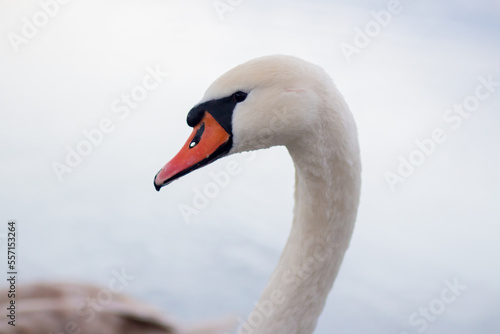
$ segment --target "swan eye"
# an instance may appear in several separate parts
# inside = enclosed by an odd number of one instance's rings
[[[233,94],[233,96],[234,100],[238,103],[243,102],[246,98],[248,94],[244,92],[239,91]]]

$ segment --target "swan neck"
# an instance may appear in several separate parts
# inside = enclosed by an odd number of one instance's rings
[[[262,324],[251,333],[268,334],[309,334],[313,332],[337,274],[352,234],[359,199],[360,181],[360,171],[359,150],[356,140],[351,141],[355,144],[341,147],[332,146],[330,141],[323,141],[318,138],[312,138],[310,142],[303,143],[288,147],[296,168],[296,181],[294,219],[289,238],[276,268],[254,311],[250,317],[262,316]],[[350,130],[353,137],[356,133],[355,128]],[[318,133],[323,138],[326,133]]]

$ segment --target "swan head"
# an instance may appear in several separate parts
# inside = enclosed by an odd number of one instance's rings
[[[193,130],[187,141],[176,156],[155,175],[154,184],[157,190],[175,180],[224,156],[240,152],[256,150],[278,145],[291,145],[317,127],[320,119],[318,112],[323,102],[321,92],[325,90],[325,84],[331,80],[320,67],[294,57],[277,55],[258,58],[240,65],[225,73],[210,85],[201,101],[188,112],[187,123]]]

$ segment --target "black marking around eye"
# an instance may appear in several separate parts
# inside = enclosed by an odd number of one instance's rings
[[[203,122],[200,127],[193,138],[193,139],[189,145],[189,147],[190,149],[195,147],[200,141],[205,129],[205,125]]]
[[[205,113],[206,112],[210,113],[215,120],[221,125],[228,134],[232,135],[232,116],[237,103],[242,102],[249,93],[239,91],[231,95],[223,98],[207,101],[196,106],[191,109],[187,116],[187,122],[189,126],[193,127],[200,123]]]

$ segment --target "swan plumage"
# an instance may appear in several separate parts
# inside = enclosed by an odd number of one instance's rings
[[[109,289],[90,284],[62,282],[38,282],[17,285],[15,299],[9,297],[8,289],[0,290],[0,308],[6,310],[11,304],[11,300],[15,300],[16,312],[15,326],[10,325],[5,319],[0,322],[0,334],[57,334],[66,333],[95,334],[99,333],[114,334],[221,334],[235,327],[233,317],[209,322],[201,323],[195,326],[187,326],[169,317],[160,309],[120,293],[114,292],[110,293]]]
[[[228,155],[283,145],[287,148],[295,165],[296,175],[294,218],[289,238],[277,265],[254,310],[240,327],[238,334],[309,334],[313,332],[335,279],[352,234],[359,201],[361,165],[356,126],[348,106],[326,72],[317,66],[295,57],[277,55],[258,58],[238,66],[224,74],[210,85],[202,99],[188,114],[188,124],[193,127],[193,132],[179,153],[156,174],[153,184],[157,190],[179,178],[218,159]],[[53,332],[64,331],[64,326],[72,315],[67,313],[84,294],[77,291],[95,292],[96,287],[57,285],[36,285],[20,289],[20,306],[24,303],[23,317],[29,333],[36,333],[43,325]],[[133,333],[134,326],[150,326],[147,330],[143,328],[141,333],[222,333],[221,325],[184,331],[155,309],[120,295],[114,304],[107,305],[101,313],[102,323],[92,322],[93,326],[102,326],[106,330],[92,328],[82,333]],[[22,333],[8,330],[0,327],[2,333]],[[0,306],[8,302],[0,299]]]
[[[340,93],[327,73],[320,67],[295,57],[278,55],[254,59],[236,67],[221,76],[210,85],[202,99],[188,114],[188,124],[194,128],[191,136],[178,154],[157,173],[154,183],[157,190],[192,171],[227,155],[283,145],[288,149],[296,169],[294,218],[289,238],[277,266],[255,308],[240,329],[240,333],[269,334],[308,334],[313,332],[337,274],[352,235],[360,197],[361,177],[361,164],[356,125],[352,114]]]

